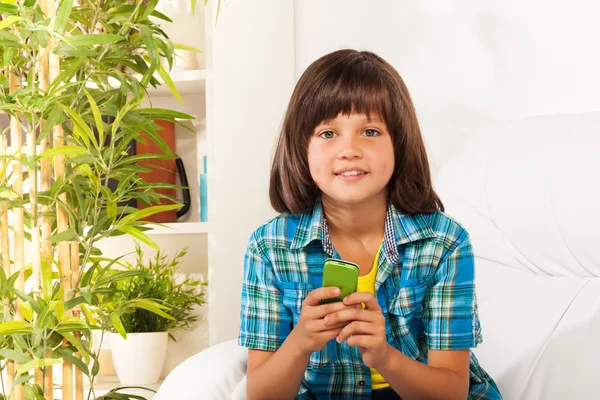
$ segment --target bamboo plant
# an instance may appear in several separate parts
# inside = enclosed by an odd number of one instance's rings
[[[4,303],[0,310],[0,399],[53,399],[53,364],[63,364],[62,399],[130,398],[117,390],[98,398],[92,385],[99,370],[98,352],[92,351],[92,331],[106,325],[106,321],[96,321],[89,308],[109,307],[119,281],[143,272],[120,269],[120,259],[104,258],[96,244],[105,237],[129,235],[157,249],[156,245],[145,232],[149,227],[142,219],[150,215],[182,206],[178,204],[152,206],[166,197],[155,190],[174,186],[143,181],[137,174],[149,170],[148,161],[175,157],[161,138],[155,119],[170,120],[189,130],[182,121],[193,117],[176,111],[145,106],[149,88],[165,83],[178,101],[182,101],[169,75],[176,47],[158,26],[157,21],[170,19],[154,9],[159,0],[0,0],[0,111],[10,122],[0,128],[0,297]],[[108,317],[113,328],[119,331],[122,325],[120,317],[132,308],[142,308],[168,317],[169,306],[148,300],[122,304],[113,308]],[[162,154],[131,155],[128,151],[143,139],[142,134],[161,148]],[[90,392],[83,394],[83,374],[91,381]],[[132,206],[131,201],[148,205],[142,209]]]

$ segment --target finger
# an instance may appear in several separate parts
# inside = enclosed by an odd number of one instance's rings
[[[343,303],[347,305],[353,305],[363,303],[365,304],[365,310],[379,310],[380,308],[376,298],[372,293],[368,292],[356,292],[347,296],[343,299]]]
[[[320,326],[320,331],[339,330],[343,329],[345,327],[350,323],[348,322],[343,322],[332,325],[330,324],[325,324],[323,321]]]
[[[309,292],[303,303],[309,306],[315,306],[320,305],[321,300],[338,296],[340,293],[340,289],[336,287],[322,287],[313,290]]]
[[[343,328],[337,338],[338,343],[341,343],[346,340],[352,336],[359,335],[374,335],[376,332],[376,328],[374,324],[367,322],[358,321],[354,321],[349,324]]]
[[[347,321],[347,322],[358,321],[374,322],[379,315],[370,311],[361,309],[363,308],[357,308],[351,307],[343,310],[332,313],[324,317],[325,322],[328,324],[336,324],[340,322]]]
[[[355,346],[362,347],[366,348],[371,347],[373,340],[374,337],[371,335],[356,335],[349,337],[346,341],[346,343],[350,346]]]
[[[361,309],[360,305],[347,306],[342,302],[336,302],[334,303],[325,304],[314,306],[311,310],[311,317],[317,319],[322,319],[326,316],[333,313],[343,310],[350,309]]]
[[[316,339],[316,340],[323,341],[327,341],[327,342],[336,338],[340,333],[342,329],[343,328],[336,328],[338,329],[329,330],[321,332],[315,335]]]

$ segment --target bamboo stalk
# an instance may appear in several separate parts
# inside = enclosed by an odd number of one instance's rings
[[[79,242],[71,242],[71,267],[72,277],[71,275],[72,282],[76,282],[79,272],[80,265],[79,260]],[[78,368],[74,368],[75,376],[75,400],[83,400],[83,376],[82,371]],[[78,304],[73,311],[73,316],[77,318],[81,318],[81,308]],[[81,332],[76,332],[75,335],[78,339],[81,338]],[[80,359],[82,358],[81,354],[78,352],[74,355]]]
[[[29,187],[30,201],[29,199],[31,218],[30,224],[32,255],[32,271],[33,291],[34,297],[40,297],[42,293],[41,266],[41,253],[40,232],[38,216],[38,193],[37,189],[38,181],[37,166],[34,164],[32,168],[31,164],[28,168]],[[27,143],[27,152],[28,156],[35,158],[37,154],[37,137],[35,127],[33,125],[26,135]],[[34,372],[34,382],[43,388],[43,377],[42,370],[38,368]],[[41,73],[41,63],[39,66]]]
[[[0,207],[1,217],[1,239],[0,243],[2,256],[2,266],[4,271],[7,276],[10,276],[11,271],[9,235],[8,206],[7,201],[4,201]],[[6,383],[9,388],[13,386],[15,371],[15,366],[13,362],[6,362]],[[0,137],[0,155],[7,155],[7,138],[5,134],[1,134]],[[0,170],[5,171],[4,168],[6,165],[6,160],[3,158],[0,162]],[[8,299],[5,299],[4,304],[5,309],[4,312],[6,316],[8,313]],[[6,179],[6,173],[4,171],[0,178],[2,180]]]
[[[62,377],[62,399],[67,400],[73,400],[73,368],[72,363],[66,360],[63,360]],[[68,341],[65,339],[62,340],[63,347],[68,347],[69,345]]]
[[[49,258],[53,255],[52,244],[47,238],[51,236],[52,230],[52,219],[48,213],[50,206],[44,205],[42,209],[41,227],[42,249],[42,255],[45,261],[52,265]],[[52,38],[50,35],[48,44],[46,48],[40,47],[39,52],[39,84],[42,91],[46,92],[49,86],[49,49],[52,48]],[[50,158],[45,158],[40,161],[41,179],[40,186],[42,191],[49,192],[51,185],[51,179]],[[48,366],[45,370],[43,386],[44,392],[44,397],[48,400],[53,400],[53,366]],[[46,135],[46,137],[42,140],[40,145],[42,153],[50,148],[50,135]],[[44,14],[48,15],[48,7],[47,0],[40,0],[39,2],[41,9]],[[42,130],[45,125],[45,121],[40,121],[40,129]],[[52,352],[48,351],[47,357],[52,357]]]
[[[60,268],[60,279],[63,286],[63,301],[67,301],[67,294],[72,287],[71,278],[70,253],[68,241],[59,242],[58,261]],[[62,392],[62,400],[73,400],[73,367],[71,362],[63,359]],[[60,73],[60,61],[58,56],[54,52],[50,51],[48,56],[49,62],[49,82],[53,81]],[[59,155],[54,158],[54,177],[57,181],[63,179],[65,175],[65,161],[64,156]],[[57,232],[59,233],[68,229],[68,219],[65,211],[57,204],[56,208],[57,216]],[[63,137],[64,132],[61,124],[53,127],[53,147],[61,147],[64,143]],[[54,20],[56,16],[56,6],[55,2],[50,0],[46,2],[47,17]],[[59,195],[59,200],[66,205],[66,193]],[[49,48],[53,50],[53,40],[50,36]],[[70,345],[67,340],[63,338],[63,346],[66,347]]]
[[[14,270],[11,272],[20,272],[15,283],[16,289],[24,292],[24,277],[25,273],[24,250],[24,209],[16,206],[13,211],[14,215],[14,223],[13,227],[14,237]],[[18,117],[13,115],[10,119],[11,142],[12,152],[16,159],[11,162],[12,169],[13,183],[12,187],[14,192],[21,198],[23,197],[23,178],[21,157],[22,153],[22,141],[21,122]],[[11,93],[15,92],[19,87],[19,82],[18,78],[12,70],[9,76],[9,88]],[[22,385],[15,386],[14,395],[15,400],[24,400],[25,398]],[[15,317],[16,320],[23,320],[23,317],[18,306],[21,302],[17,299],[17,309]]]

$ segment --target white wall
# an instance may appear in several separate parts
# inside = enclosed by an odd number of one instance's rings
[[[210,340],[212,344],[237,337],[239,329],[240,296],[243,273],[243,259],[250,234],[273,215],[268,198],[268,181],[272,151],[294,83],[293,0],[250,1],[244,0],[222,0],[220,17],[214,31],[213,50],[207,54],[207,67],[215,74],[207,83],[207,104],[214,112],[207,111],[207,131],[213,135],[214,155],[210,165],[209,177],[210,181],[209,218],[216,226],[214,235],[209,235],[209,317]]]
[[[366,2],[358,0],[296,0],[296,72],[298,77],[313,60],[330,51],[345,47],[374,51],[392,63],[399,71],[413,95],[434,168],[447,158],[465,135],[475,131],[476,125],[491,118],[513,118],[532,115],[600,110],[600,54],[598,50],[600,3],[586,0],[575,0],[567,3],[556,0],[508,0],[500,2],[491,0],[456,0],[452,1],[414,0],[379,0]]]

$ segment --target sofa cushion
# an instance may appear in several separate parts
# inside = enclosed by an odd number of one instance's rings
[[[600,370],[593,355],[600,354],[600,243],[600,214],[595,209],[595,204],[600,197],[600,131],[600,113],[542,116],[494,124],[474,133],[440,170],[436,178],[436,189],[446,207],[446,212],[461,222],[470,233],[476,260],[477,293],[484,341],[475,351],[483,366],[496,379],[505,399],[600,398],[600,388],[596,382]]]

